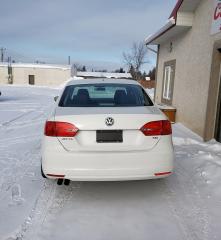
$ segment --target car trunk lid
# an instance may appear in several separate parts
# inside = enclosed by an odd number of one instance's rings
[[[156,145],[160,138],[160,136],[145,136],[140,130],[142,126],[148,122],[165,119],[161,112],[154,106],[152,107],[115,107],[95,108],[97,107],[69,108],[57,107],[54,120],[61,122],[66,122],[74,124],[79,130],[75,137],[58,137],[59,141],[67,151],[83,151],[81,152],[89,151],[93,152],[114,151],[143,151],[152,149]],[[106,119],[110,118],[114,121],[113,125],[107,125]],[[109,141],[99,141],[99,136],[104,140],[110,137]],[[122,141],[117,141],[120,137],[120,132],[122,132]]]

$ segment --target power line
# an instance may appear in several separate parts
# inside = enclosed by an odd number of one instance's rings
[[[13,59],[17,61],[29,61],[33,62],[34,60],[35,59],[26,55],[21,54],[21,53],[11,49],[7,49],[7,54],[8,56],[12,56]]]

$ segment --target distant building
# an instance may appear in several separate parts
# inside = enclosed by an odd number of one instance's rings
[[[26,84],[35,85],[52,86],[56,86],[61,84],[68,80],[69,78],[74,76],[84,78],[115,78],[128,79],[132,78],[130,73],[120,73],[98,72],[76,72],[78,71],[73,72],[73,70],[70,65],[37,64],[23,63],[12,63],[10,68],[7,63],[0,63],[0,84]]]
[[[7,83],[16,84],[20,84],[41,85],[50,86],[55,85],[53,86],[59,85],[63,83],[68,79],[69,79],[71,75],[70,72],[70,66],[53,65],[41,64],[30,64],[16,63],[12,63],[10,71],[7,63],[1,63],[0,66],[0,84],[9,84]]]
[[[146,45],[158,45],[157,76],[155,96],[156,103],[161,104],[165,104],[177,108],[177,121],[182,123],[207,140],[214,138],[221,143],[221,84],[220,80],[221,64],[221,0],[179,0],[171,14],[167,23],[153,35],[149,36],[146,40]]]

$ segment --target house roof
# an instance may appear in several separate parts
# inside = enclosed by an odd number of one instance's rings
[[[177,13],[182,4],[184,0],[178,0],[174,8],[171,13],[169,18],[173,18],[172,17],[175,19],[177,18]]]
[[[178,0],[175,6],[170,15],[168,20],[164,26],[160,28],[157,32],[147,37],[145,40],[146,45],[153,44],[157,45],[162,43],[185,31],[186,31],[192,27],[193,23],[194,12],[201,0]]]

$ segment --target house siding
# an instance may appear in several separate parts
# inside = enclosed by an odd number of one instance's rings
[[[221,39],[221,33],[211,37],[210,32],[212,19],[213,3],[209,0],[202,0],[195,12],[192,28],[186,32],[181,34],[175,38],[171,40],[173,47],[172,52],[169,51],[170,41],[160,45],[157,76],[157,86],[155,99],[157,103],[161,103],[164,63],[171,60],[176,59],[176,69],[174,83],[174,87],[172,105],[177,108],[177,114],[176,119],[204,138],[205,132],[208,96],[210,80],[213,51],[214,43],[217,39]]]

